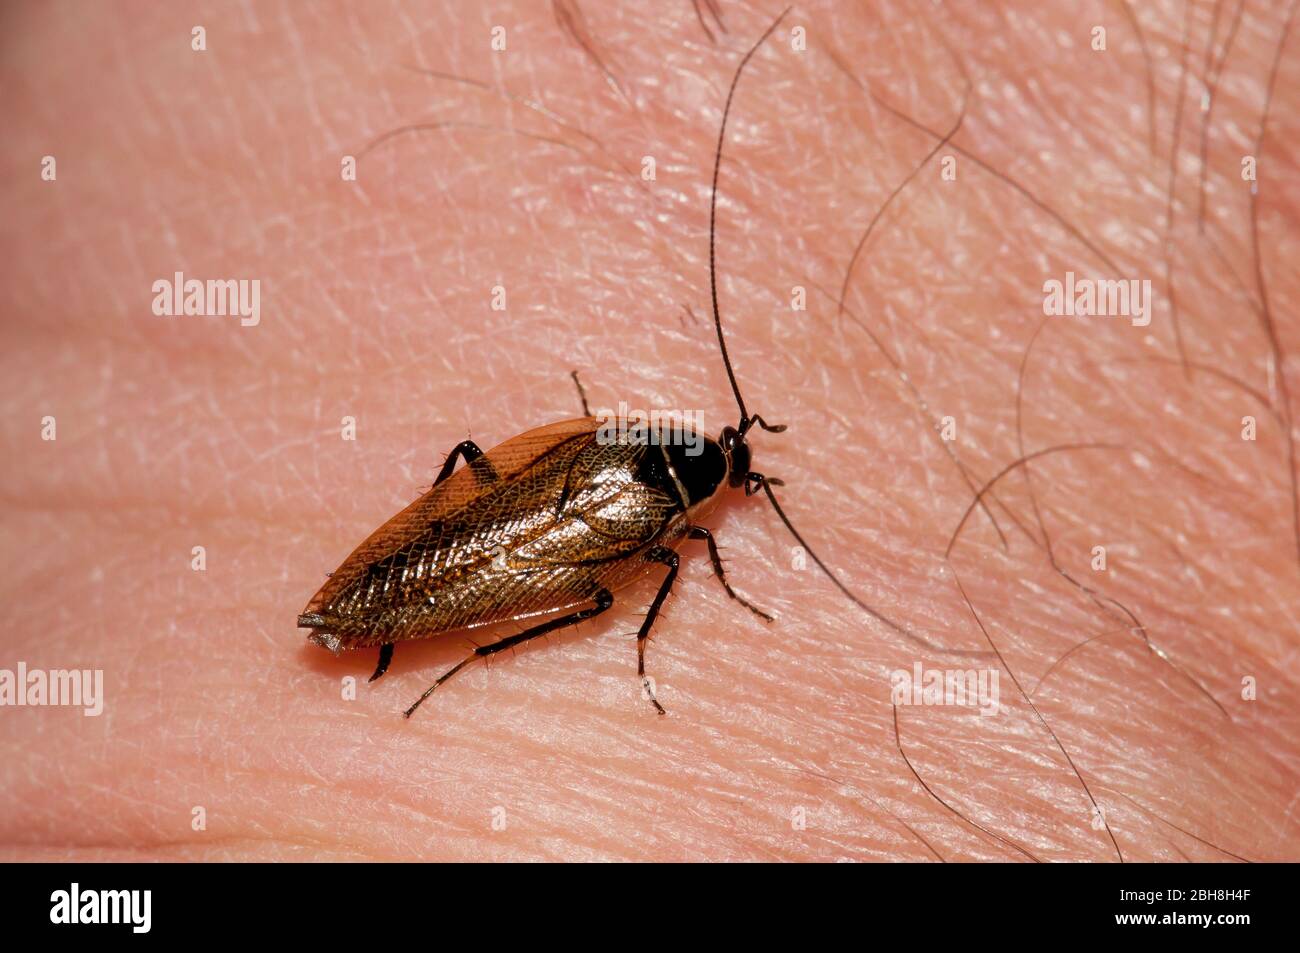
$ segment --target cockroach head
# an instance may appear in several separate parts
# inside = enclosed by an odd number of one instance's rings
[[[750,470],[751,454],[747,441],[737,428],[724,427],[719,439],[728,464],[728,482],[733,489],[742,486]]]
[[[722,448],[727,461],[729,485],[733,488],[747,486],[747,493],[755,478],[760,477],[751,470],[751,450],[746,437],[749,430],[756,425],[768,432],[779,433],[786,429],[785,425],[768,425],[760,415],[745,415],[743,411],[738,427],[724,427],[718,441]]]

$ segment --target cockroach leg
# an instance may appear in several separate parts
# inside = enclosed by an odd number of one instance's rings
[[[591,417],[592,415],[590,411],[585,389],[581,383],[577,370],[571,371],[571,377],[577,388],[582,407],[584,417]]]
[[[394,643],[386,643],[380,647],[380,654],[377,666],[374,672],[368,681],[373,682],[385,674],[389,667],[394,653]]]
[[[553,631],[574,625],[603,613],[613,605],[613,595],[606,589],[601,588],[593,597],[594,607],[578,611],[540,624],[494,643],[477,647],[475,651],[437,679],[404,713],[407,718],[440,686],[473,661],[491,655]]]
[[[651,629],[667,596],[671,590],[678,573],[680,558],[676,552],[664,546],[655,546],[648,551],[645,558],[649,561],[658,562],[668,566],[669,570],[662,583],[646,615],[638,632],[638,675],[641,679],[648,698],[662,716],[666,711],[656,698],[651,682],[646,676],[644,656],[646,643]]]
[[[773,616],[755,606],[737,593],[728,582],[715,539],[708,529],[698,526],[691,526],[688,532],[689,538],[693,540],[704,540],[707,544],[710,557],[715,575],[726,591],[729,596],[768,622],[773,622]]]
[[[456,446],[448,455],[433,485],[435,486],[447,479],[453,473],[458,456],[464,459],[481,483],[486,484],[495,482],[498,477],[496,470],[484,456],[484,452],[471,440],[465,440]]]

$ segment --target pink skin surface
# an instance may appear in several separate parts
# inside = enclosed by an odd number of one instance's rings
[[[1300,590],[1287,433],[1300,373],[1299,36],[1284,41],[1263,141],[1260,120],[1287,13],[1281,5],[1198,4],[1143,3],[1134,23],[1121,3],[801,5],[749,65],[732,110],[718,206],[719,293],[738,375],[749,405],[789,432],[754,435],[754,468],[786,480],[780,499],[809,542],[861,598],[935,644],[1000,660],[927,650],[856,609],[799,551],[764,500],[736,494],[710,518],[736,587],[779,617],[768,626],[723,595],[699,543],[683,544],[683,570],[647,653],[667,718],[641,698],[632,637],[660,573],[622,592],[603,618],[461,673],[406,722],[399,712],[468,649],[461,635],[399,646],[389,675],[368,686],[374,650],[334,657],[306,643],[294,617],[351,547],[429,484],[448,449],[469,435],[484,447],[578,410],[568,371],[581,369],[594,407],[701,409],[711,433],[737,418],[708,321],[708,189],[722,103],[736,63],[777,10],[724,3],[725,31],[685,0],[667,4],[495,4],[28,4],[5,11],[4,111],[3,600],[8,618],[0,667],[103,669],[103,715],[60,708],[0,708],[0,859],[367,859],[1170,860],[1297,859]],[[190,278],[259,278],[261,321],[152,314],[152,283],[180,271]],[[902,704],[896,743],[890,673],[916,665],[998,671],[1001,709]],[[1122,317],[1043,317],[1043,282],[1078,277],[1151,280],[1150,326]],[[1007,542],[978,508],[944,554],[977,489],[1025,453],[1080,442],[1111,447],[1049,453],[1005,475],[985,499]],[[862,249],[840,314],[838,293],[864,228],[904,181]],[[937,143],[888,108],[946,135],[967,97],[961,129],[908,181]],[[1203,94],[1213,83],[1200,216]],[[1241,164],[1257,161],[1255,209]],[[345,155],[359,156],[356,182],[340,176]],[[506,27],[506,51],[491,50],[492,26]]]

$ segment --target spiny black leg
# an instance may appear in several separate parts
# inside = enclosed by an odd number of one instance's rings
[[[524,631],[491,644],[479,647],[471,654],[437,679],[405,712],[407,719],[439,687],[472,661],[491,655],[547,633],[585,621],[608,610],[613,605],[613,596],[607,589],[601,589],[593,596],[594,608],[585,609],[540,624]]]
[[[463,458],[481,483],[491,483],[496,481],[498,477],[495,469],[485,457],[483,451],[471,440],[466,440],[455,446],[447,457],[434,483],[434,487],[446,479],[453,473],[458,456]]]
[[[705,527],[692,526],[689,531],[689,538],[693,540],[705,540],[708,546],[708,550],[715,574],[730,597],[737,601],[768,622],[773,622],[773,616],[758,608],[734,591],[726,578],[725,572],[714,537]]]
[[[381,646],[377,667],[368,681],[373,682],[382,676],[388,669],[392,659],[394,651],[394,643],[386,643]]]
[[[664,601],[672,588],[679,569],[679,557],[676,552],[665,547],[657,546],[648,551],[645,558],[649,561],[659,562],[668,566],[669,570],[647,613],[638,632],[638,674],[649,699],[662,716],[666,711],[656,698],[650,680],[646,677],[644,660],[645,646],[651,629]]]
[[[576,385],[582,406],[584,418],[592,416],[590,411],[585,390],[578,376],[578,372],[575,370],[571,372],[571,377]]]

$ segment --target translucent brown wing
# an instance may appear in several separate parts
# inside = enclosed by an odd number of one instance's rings
[[[615,589],[647,570],[640,553],[673,532],[684,510],[682,502],[643,477],[661,451],[658,447],[600,442],[596,438],[598,420],[583,417],[524,432],[481,457],[489,466],[463,466],[372,533],[340,566],[303,611],[316,640],[336,650],[405,640],[557,611],[589,602],[600,588]]]

